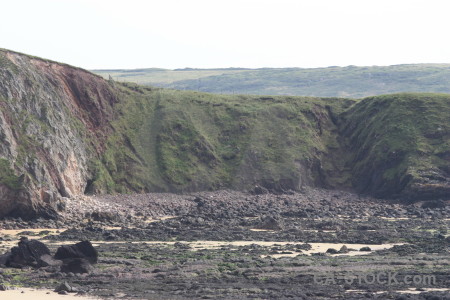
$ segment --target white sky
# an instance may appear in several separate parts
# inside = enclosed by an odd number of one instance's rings
[[[101,68],[142,68],[151,67],[174,68],[193,67],[202,68],[225,67],[322,67],[333,65],[385,65],[409,63],[450,63],[450,0],[123,0],[3,0],[0,6],[0,47],[60,61],[88,69]]]

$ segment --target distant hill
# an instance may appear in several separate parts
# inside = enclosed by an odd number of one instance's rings
[[[191,90],[214,93],[231,94],[282,95],[328,97],[344,97],[357,98],[385,94],[403,92],[421,92],[450,93],[450,64],[411,64],[405,65],[361,67],[353,66],[304,69],[300,68],[273,68],[251,69],[234,68],[224,69],[193,69],[189,68],[172,70],[162,69],[110,70],[94,70],[93,72],[107,78],[111,77],[117,81],[135,82],[140,84],[184,90]]]

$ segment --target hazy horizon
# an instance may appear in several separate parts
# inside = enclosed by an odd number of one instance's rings
[[[174,0],[131,0],[126,2],[117,0],[68,0],[64,1],[50,0],[35,1],[29,0],[18,0],[5,2],[1,8],[6,12],[0,20],[0,47],[65,63],[90,70],[159,68],[170,69],[195,68],[199,69],[224,68],[323,68],[331,66],[385,66],[405,64],[436,63],[449,63],[450,41],[446,38],[450,20],[447,16],[450,4],[443,0],[375,1],[345,0],[341,1],[323,0],[241,0],[217,1],[195,0],[188,1]]]
[[[118,68],[100,69],[87,69],[93,71],[102,71],[125,70],[129,71],[140,70],[147,70],[151,69],[158,70],[156,69],[173,71],[182,70],[190,70],[188,69],[197,70],[211,70],[218,69],[216,70],[225,69],[223,70],[230,69],[257,70],[258,69],[316,69],[339,68],[346,68],[355,67],[359,68],[372,67],[387,67],[407,65],[450,65],[450,63],[407,63],[403,64],[379,65],[355,65],[335,66],[337,65],[332,66],[314,67],[292,67],[288,66],[284,67],[257,67],[253,68],[249,67],[215,67],[202,68],[190,67],[170,68],[154,67],[145,67],[135,68],[125,69],[127,68],[122,69]]]

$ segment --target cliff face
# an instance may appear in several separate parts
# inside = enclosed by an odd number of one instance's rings
[[[393,196],[410,197],[414,195],[430,199],[449,197],[449,96],[407,94],[369,98],[361,101],[333,98],[245,96],[218,95],[145,87],[108,81],[86,71],[62,64],[0,49],[0,190],[0,217],[10,215],[28,218],[39,216],[54,217],[64,206],[64,198],[86,193],[146,192],[157,191],[178,192],[230,188],[247,190],[259,185],[271,190],[301,189],[304,185],[358,191],[385,197]]]
[[[366,98],[341,115],[339,121],[343,137],[348,139],[353,153],[349,162],[353,175],[353,185],[359,192],[371,194],[380,197],[399,197],[410,200],[449,199],[450,195],[450,95],[438,94],[405,93]]]
[[[111,130],[109,123],[113,115],[113,107],[117,100],[111,87],[101,78],[79,69],[7,51],[0,51],[0,136],[1,140],[0,153],[2,160],[2,174],[8,173],[7,178],[0,178],[0,216],[11,215],[19,215],[23,217],[32,217],[36,215],[54,215],[61,198],[83,193],[86,186],[86,180],[92,176],[88,166],[89,161],[103,150],[106,133]],[[17,181],[15,185],[7,183],[16,177]]]

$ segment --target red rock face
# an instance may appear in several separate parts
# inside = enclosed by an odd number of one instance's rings
[[[54,215],[61,197],[69,197],[83,193],[89,176],[88,163],[92,157],[100,155],[103,150],[107,134],[110,130],[110,121],[114,117],[113,108],[118,101],[113,87],[102,78],[84,70],[65,65],[47,61],[8,51],[0,51],[1,62],[0,67],[0,133],[3,138],[3,142],[0,148],[0,157],[8,161],[17,176],[23,175],[22,191],[11,190],[7,185],[0,188],[0,217],[10,214],[25,217],[32,217],[37,214]]]

